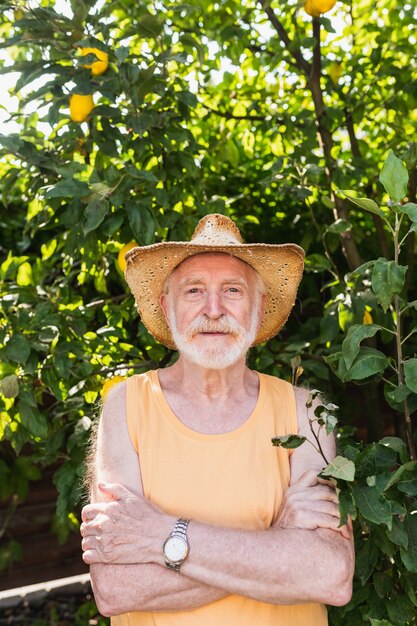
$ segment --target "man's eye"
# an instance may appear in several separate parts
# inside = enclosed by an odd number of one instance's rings
[[[239,293],[239,289],[235,287],[229,287],[228,290],[229,291],[233,293]]]
[[[189,294],[194,294],[199,292],[199,289],[197,288],[191,288],[186,292]]]

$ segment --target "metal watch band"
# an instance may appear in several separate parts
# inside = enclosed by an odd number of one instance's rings
[[[187,535],[187,531],[188,525],[190,520],[188,519],[178,518],[175,524],[173,531],[172,530],[171,536],[176,535],[178,535],[185,539],[188,543]]]
[[[173,537],[178,536],[182,538],[186,542],[187,546],[188,544],[187,530],[190,519],[178,518],[176,522],[173,530],[168,537]],[[184,559],[179,562],[170,562],[165,556],[165,564],[168,568],[173,570],[179,572]]]

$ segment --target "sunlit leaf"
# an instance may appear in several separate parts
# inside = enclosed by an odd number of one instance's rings
[[[365,198],[356,197],[355,193],[350,190],[340,190],[340,193],[349,200],[356,205],[365,210],[385,218],[386,216],[383,210],[379,208],[375,201],[371,199]]]
[[[406,166],[394,154],[392,150],[390,150],[382,168],[379,179],[387,192],[395,202],[398,202],[407,195],[407,188],[409,176]]]
[[[389,261],[383,258],[379,258],[374,265],[372,273],[372,289],[385,312],[389,308],[394,296],[400,294],[404,285],[407,267],[398,265],[395,261]]]
[[[350,460],[344,457],[340,456],[336,456],[326,467],[321,473],[324,476],[347,481],[353,481],[355,477],[355,464]]]
[[[380,330],[380,326],[375,324],[369,324],[365,325],[354,325],[349,328],[346,338],[343,340],[342,347],[343,356],[348,369],[351,367],[360,350],[360,344],[363,339],[372,337]]]

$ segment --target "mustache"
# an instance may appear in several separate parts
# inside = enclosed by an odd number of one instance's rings
[[[230,333],[237,336],[246,330],[235,320],[226,315],[217,320],[212,320],[202,315],[192,321],[186,332],[187,336],[191,338],[194,334],[208,332]]]

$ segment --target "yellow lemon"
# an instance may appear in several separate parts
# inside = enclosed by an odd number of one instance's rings
[[[117,260],[120,270],[124,273],[126,269],[126,265],[125,254],[130,250],[133,248],[138,246],[138,245],[135,241],[131,241],[123,246],[121,250],[119,251]]]
[[[337,85],[341,74],[342,69],[341,62],[337,61],[330,65],[328,69],[328,73],[332,81],[335,85]]]
[[[118,384],[124,380],[124,377],[120,376],[114,376],[103,384],[101,391],[101,395],[104,400],[107,396],[112,387],[113,387]]]
[[[70,116],[72,121],[80,123],[86,120],[93,109],[95,105],[94,104],[93,96],[90,94],[86,95],[76,94],[72,94],[70,98]]]
[[[81,48],[81,55],[85,56],[89,54],[93,54],[97,57],[97,61],[84,65],[85,68],[91,68],[92,75],[101,75],[107,70],[108,66],[108,53],[98,49],[99,48],[92,48],[88,47],[86,48]]]
[[[371,314],[369,311],[365,309],[363,316],[363,320],[362,321],[364,325],[371,324],[373,323],[373,319]]]
[[[320,15],[329,11],[335,6],[336,0],[306,0],[304,7],[305,11],[310,15],[314,17],[319,17]]]

